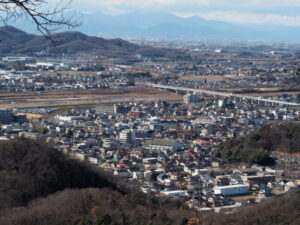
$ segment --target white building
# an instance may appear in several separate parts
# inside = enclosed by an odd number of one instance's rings
[[[187,191],[183,190],[175,190],[171,191],[161,191],[162,194],[167,196],[170,197],[179,197],[177,196],[181,197],[188,196],[188,195]]]
[[[27,62],[34,61],[34,58],[25,56],[8,56],[6,57],[2,57],[2,62]]]
[[[248,194],[249,190],[249,186],[248,185],[240,184],[239,185],[235,185],[219,186],[214,187],[214,194],[217,194],[226,196],[230,196],[239,195]]]
[[[188,94],[184,95],[184,103],[187,104],[194,103],[198,103],[200,102],[200,98],[197,94],[193,93],[194,94]]]
[[[183,146],[183,144],[179,142],[173,140],[167,139],[154,139],[150,141],[147,141],[145,144],[146,149],[148,149],[151,151],[160,151],[164,152],[171,151],[176,151],[180,150]]]
[[[124,129],[126,130],[122,130],[119,135],[119,140],[120,142],[125,144],[126,143],[132,143],[134,140],[135,134],[133,130],[129,129]]]

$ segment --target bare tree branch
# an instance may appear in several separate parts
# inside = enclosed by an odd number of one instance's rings
[[[71,1],[72,0],[68,0],[68,2],[62,1],[58,3],[53,7],[50,6],[47,0],[0,0],[0,18],[2,22],[6,22],[12,19],[23,18],[27,20],[31,21],[35,24],[36,28],[44,37],[54,43],[53,31],[54,32],[64,27],[73,28],[81,24],[80,20],[73,14],[69,14],[66,16],[67,11],[70,9]]]

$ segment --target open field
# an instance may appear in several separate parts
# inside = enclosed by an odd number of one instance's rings
[[[0,104],[0,108],[4,109],[7,108],[17,108],[38,107],[43,107],[54,106],[52,107],[66,106],[71,105],[69,106],[86,105],[91,105],[103,103],[110,103],[129,102],[150,101],[157,101],[161,100],[168,101],[178,101],[183,100],[181,96],[146,96],[142,96],[137,99],[131,98],[132,97],[126,98],[119,97],[122,99],[104,99],[84,98],[73,100],[75,99],[58,99],[50,100],[44,99],[37,101],[30,101],[30,100],[22,102],[18,102],[15,104]]]
[[[150,88],[151,87],[127,87],[129,88],[107,89],[98,89],[84,90],[80,89],[80,90],[75,89],[69,90],[63,89],[57,90],[53,90],[42,92],[29,92],[7,93],[0,93],[0,100],[10,100],[10,101],[26,99],[45,99],[68,98],[82,98],[105,97],[116,97],[120,96],[125,97],[137,97],[143,95],[143,96],[154,95],[169,95],[171,96],[175,94],[162,91],[162,90]]]
[[[166,92],[158,89],[154,89],[147,87],[136,87],[132,88],[106,89],[84,90],[53,90],[41,93],[25,92],[27,93],[4,93],[0,94],[0,108],[11,108],[34,107],[56,106],[77,105],[87,104],[110,103],[124,102],[145,101],[170,100],[171,101],[182,100],[182,96],[178,95],[174,93]]]
[[[44,117],[44,115],[35,114],[29,113],[19,113],[16,115],[26,115],[27,119],[31,120],[34,119],[40,119]]]

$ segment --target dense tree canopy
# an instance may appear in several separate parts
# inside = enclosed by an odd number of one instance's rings
[[[296,153],[300,151],[299,147],[300,145],[300,123],[296,122],[274,122],[264,126],[260,129],[245,136],[232,139],[230,139],[222,144],[221,144],[220,148],[220,152],[222,156],[232,161],[240,161],[250,163],[268,164],[273,162],[269,157],[269,153],[273,151],[288,153]]]
[[[21,138],[10,141],[0,142],[0,224],[13,225],[56,225],[75,224],[73,225],[93,224],[97,225],[104,224],[170,224],[175,225],[187,220],[191,212],[183,208],[178,209],[183,206],[181,202],[155,199],[151,196],[151,209],[147,203],[146,196],[141,192],[131,187],[114,176],[106,173],[95,166],[73,159],[42,141]]]
[[[66,156],[61,152],[42,142],[28,139],[16,139],[16,140],[0,143],[0,209],[2,208],[25,205],[32,200],[39,197],[43,197],[55,192],[69,188],[105,187],[109,187],[113,189],[117,189],[116,181],[107,174],[88,165],[72,159]]]

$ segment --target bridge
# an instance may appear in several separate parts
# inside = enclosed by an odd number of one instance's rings
[[[213,90],[199,89],[173,86],[150,83],[145,84],[154,88],[158,88],[167,90],[182,91],[187,92],[187,93],[191,92],[216,96],[232,98],[238,100],[249,100],[253,102],[257,101],[257,103],[269,103],[272,105],[277,104],[275,105],[295,106],[300,106],[300,104],[291,102],[276,100],[268,99],[260,97],[238,94],[226,92],[212,91]]]

